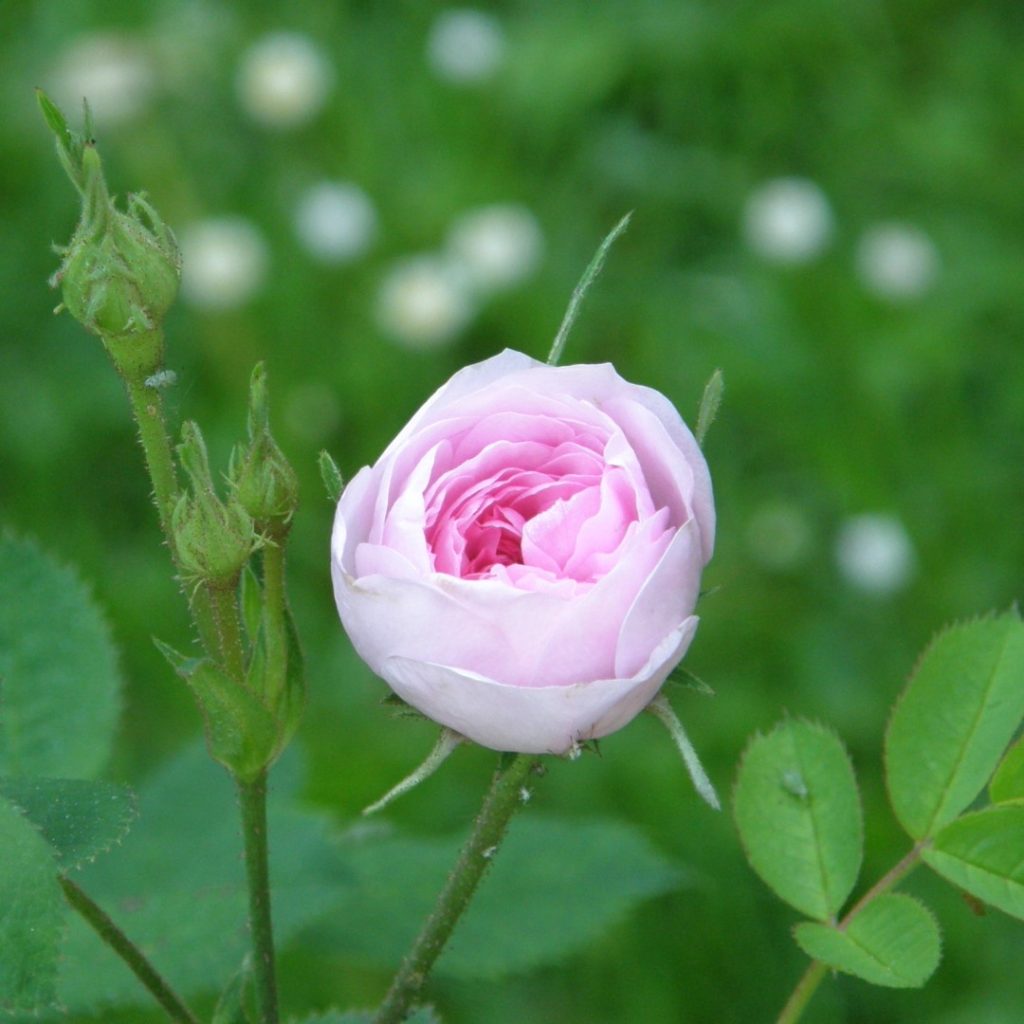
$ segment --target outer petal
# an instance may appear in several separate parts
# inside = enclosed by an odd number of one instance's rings
[[[606,735],[624,726],[651,701],[692,640],[699,619],[692,615],[664,638],[643,667],[630,678],[597,680],[563,687],[526,688],[502,684],[481,675],[436,664],[395,656],[385,659],[381,674],[399,696],[434,720],[484,746],[500,751],[564,754],[577,742]]]

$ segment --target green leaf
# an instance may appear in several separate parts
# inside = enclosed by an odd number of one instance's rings
[[[922,859],[944,878],[981,900],[1015,917],[1024,919],[1024,800],[996,805],[964,816],[948,825],[935,836],[933,844],[922,849]]]
[[[92,859],[121,842],[137,813],[136,797],[129,788],[107,782],[27,777],[0,777],[0,795],[18,807],[54,850],[60,870],[66,872]]]
[[[222,992],[215,1008],[211,1024],[252,1024],[257,1018],[257,1012],[254,1004],[253,981],[250,959],[248,955],[243,965],[232,977]]]
[[[13,803],[0,798],[0,971],[0,1009],[11,1011],[31,1011],[50,1006],[55,1002],[55,984],[65,908],[63,896],[57,881],[57,866],[47,843]]]
[[[854,772],[841,740],[826,727],[806,722],[785,720],[766,736],[756,736],[742,758],[733,797],[734,814],[747,857],[755,871],[782,899],[809,916],[826,922],[837,914],[856,882],[862,855],[862,828],[859,796]]]
[[[212,757],[241,779],[250,781],[272,761],[277,749],[279,730],[272,713],[251,690],[227,676],[211,660],[204,658],[187,658],[157,639],[156,645],[174,669],[188,684],[196,698],[203,715],[208,749]]]
[[[107,625],[88,591],[73,571],[54,562],[33,543],[5,534],[0,535],[0,773],[68,777],[95,777],[107,762],[120,711],[120,682],[116,654]]]
[[[960,814],[983,789],[1024,716],[1024,627],[1015,611],[1003,615],[954,626],[938,636],[924,655],[891,715],[885,743],[888,790],[897,819],[914,839],[928,838]]]
[[[516,819],[475,899],[439,961],[437,971],[461,978],[496,978],[549,963],[578,950],[602,935],[637,903],[675,889],[686,879],[682,871],[655,850],[640,832],[618,821],[565,821],[525,815]],[[406,837],[382,837],[379,830],[350,840],[342,849],[343,862],[354,875],[355,884],[337,912],[316,925],[306,938],[312,944],[359,961],[392,968],[404,954],[434,902],[462,842],[462,837],[441,840]]]
[[[998,803],[1014,800],[1024,799],[1024,738],[1021,738],[1009,749],[996,771],[989,784],[989,796],[992,801]]]
[[[139,792],[139,819],[122,844],[82,870],[79,883],[145,952],[177,991],[187,994],[218,991],[248,952],[247,901],[236,800],[231,781],[198,744],[189,748],[150,777]],[[301,785],[301,767],[294,752],[287,753],[271,775],[268,809],[275,934],[281,949],[317,917],[332,911],[349,879],[337,863],[326,816],[306,810],[296,803]],[[98,1013],[103,1007],[149,1003],[150,997],[128,970],[74,915],[70,920],[58,987],[59,1001],[73,1011]]]
[[[902,893],[881,895],[866,905],[843,930],[828,925],[806,922],[797,925],[793,931],[797,942],[808,955],[839,971],[854,975],[875,985],[897,988],[914,988],[922,986],[936,969],[941,956],[941,941],[938,927],[931,912],[914,898]]]
[[[372,1024],[374,1016],[374,1011],[347,1011],[343,1012],[335,1010],[295,1020],[290,1024]],[[436,1016],[432,1009],[428,1007],[422,1007],[417,1009],[405,1020],[405,1024],[440,1024],[440,1018]]]

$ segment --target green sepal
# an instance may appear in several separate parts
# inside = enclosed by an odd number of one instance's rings
[[[875,985],[896,988],[914,988],[922,986],[938,966],[941,955],[941,940],[938,927],[931,912],[911,896],[901,893],[881,895],[867,905],[842,929],[821,923],[803,922],[794,928],[794,938],[808,955],[836,970],[851,974]]]
[[[242,571],[240,583],[240,602],[242,619],[250,645],[255,649],[257,645],[262,619],[263,607],[262,589],[258,579],[250,566],[246,566]]]
[[[341,471],[332,457],[326,450],[321,450],[318,459],[318,464],[322,480],[329,500],[333,503],[337,503],[344,489],[344,481]]]
[[[250,689],[227,676],[209,658],[188,658],[156,639],[155,644],[180,677],[186,681],[197,700],[204,718],[207,746],[211,756],[242,781],[251,781],[273,762],[280,750],[278,727],[273,714]]]
[[[721,402],[724,390],[724,379],[721,369],[716,369],[706,384],[700,403],[696,425],[694,433],[698,444],[702,446],[707,433],[717,415]]]

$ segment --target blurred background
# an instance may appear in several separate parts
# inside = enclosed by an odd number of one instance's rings
[[[305,799],[345,823],[419,762],[435,740],[428,724],[395,720],[379,704],[385,688],[354,658],[332,606],[327,553],[332,510],[316,471],[317,452],[328,448],[348,476],[375,457],[418,405],[457,368],[509,346],[544,359],[572,288],[601,238],[628,209],[636,212],[572,333],[564,362],[612,360],[626,378],[662,389],[692,421],[705,380],[720,366],[727,386],[724,405],[707,441],[721,524],[698,636],[686,662],[718,695],[680,694],[674,701],[720,792],[727,793],[747,737],[788,713],[831,723],[847,741],[864,791],[869,884],[908,848],[886,805],[880,755],[888,711],[920,649],[943,623],[1019,601],[1024,540],[1024,202],[1024,10],[1018,2],[747,0],[523,0],[470,9],[423,3],[41,2],[10,0],[0,10],[0,188],[4,244],[0,248],[0,522],[37,539],[90,580],[122,648],[127,697],[112,778],[137,782],[200,731],[195,709],[149,640],[188,644],[188,625],[158,533],[121,389],[96,339],[51,310],[58,298],[45,286],[78,213],[31,92],[42,85],[78,123],[81,96],[89,96],[112,189],[144,190],[178,234],[185,260],[181,298],[168,323],[171,416],[199,420],[220,466],[243,431],[247,377],[255,360],[267,360],[277,437],[302,478],[303,502],[291,542],[290,592],[310,665],[311,705],[299,739],[306,758]],[[534,803],[562,819],[611,816],[638,826],[664,855],[687,867],[686,887],[645,904],[571,959],[499,982],[437,979],[430,991],[447,1022],[754,1022],[776,1014],[806,963],[788,935],[795,919],[746,868],[731,821],[699,803],[667,738],[645,718],[601,744],[601,756],[552,765]],[[994,911],[980,918],[950,890],[922,872],[908,884],[937,910],[944,929],[944,964],[922,993],[887,992],[845,978],[826,983],[806,1021],[1018,1022],[1024,932]],[[490,752],[462,749],[435,778],[387,812],[405,831],[444,836],[466,827],[492,765]],[[302,951],[284,956],[284,986],[298,1009],[376,1000],[388,972]],[[149,1021],[136,1009],[94,1019]]]

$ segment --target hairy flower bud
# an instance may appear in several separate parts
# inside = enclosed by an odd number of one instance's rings
[[[188,577],[215,587],[229,587],[234,585],[258,542],[252,518],[233,496],[223,503],[214,490],[205,444],[197,425],[187,421],[182,427],[182,442],[178,447],[180,460],[191,484],[190,492],[181,496],[172,515],[172,527],[182,568]]]
[[[272,436],[269,426],[265,365],[260,363],[254,368],[250,385],[250,402],[248,418],[248,444],[234,449],[228,474],[234,497],[254,521],[258,530],[274,538],[280,538],[288,531],[298,500],[298,482],[295,472]]]
[[[58,109],[40,94],[44,116],[57,136],[57,148],[62,164],[82,198],[81,220],[68,246],[60,251],[64,260],[50,282],[61,289],[64,307],[89,331],[100,336],[120,373],[133,380],[152,375],[162,366],[163,346],[160,327],[177,293],[180,276],[180,255],[171,231],[143,196],[129,196],[126,211],[118,210],[108,192],[103,173],[101,161],[92,139],[88,115],[85,138],[70,131]]]

